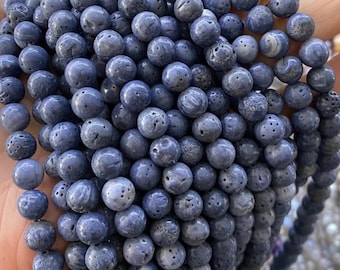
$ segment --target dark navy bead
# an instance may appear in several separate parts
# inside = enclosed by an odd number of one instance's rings
[[[301,62],[300,59],[294,56],[286,56],[281,59],[275,64],[274,71],[276,77],[281,81],[285,83],[292,84],[296,83],[301,77],[303,73],[303,67]]]
[[[208,105],[208,99],[206,93],[201,89],[197,87],[189,87],[180,94],[177,100],[177,106],[181,113],[185,116],[192,118],[196,118],[206,112]]]
[[[50,152],[54,151],[54,150],[51,145],[49,140],[49,136],[51,131],[53,127],[52,125],[44,125],[40,130],[38,136],[38,141],[40,146],[45,150]]]
[[[253,86],[253,79],[251,73],[246,69],[242,67],[235,67],[223,76],[222,81],[222,86],[224,90],[229,96],[236,97],[242,97],[249,93],[252,90]]]
[[[90,213],[85,213],[80,216],[77,222],[76,227],[76,232],[78,237],[80,241],[87,245],[96,245],[100,243],[104,240],[107,235],[108,231],[108,221],[104,214],[97,212],[88,212]]]
[[[210,112],[206,112],[195,119],[192,124],[192,132],[194,137],[201,142],[207,143],[211,143],[215,141],[221,135],[222,131],[222,124],[218,117]]]
[[[200,88],[203,90],[207,91],[212,86],[213,82],[213,76],[210,69],[206,66],[202,64],[195,64],[191,66],[192,76],[193,76],[192,81],[192,86],[195,86]]]
[[[138,113],[132,112],[128,110],[124,107],[122,103],[117,103],[114,107],[111,114],[111,119],[114,127],[115,127],[120,130],[127,130],[133,128],[137,126],[137,121]]]
[[[110,19],[110,15],[107,10],[100,6],[96,5],[92,5],[84,9],[81,14],[79,23],[80,23],[81,28],[84,32],[89,34],[92,35],[96,35],[103,30],[109,28],[111,23]]]
[[[217,116],[221,116],[227,112],[229,108],[229,105],[230,101],[229,97],[222,88],[217,88],[213,87],[215,88],[211,88],[207,91],[208,103],[208,111],[216,115]]]
[[[191,221],[198,217],[202,212],[203,210],[203,201],[200,195],[195,191],[190,189],[185,192],[179,195],[175,196],[173,206],[173,210],[175,214],[180,220],[185,221]]]
[[[308,133],[313,131],[317,129],[319,125],[320,121],[320,118],[318,112],[314,109],[310,107],[305,108],[293,113],[291,119],[293,127],[297,132],[301,132]]]
[[[335,115],[339,112],[340,106],[340,97],[338,93],[333,90],[329,91],[329,92],[318,95],[316,99],[316,108],[321,116],[326,118],[331,117]]]
[[[272,0],[268,3],[268,7],[271,9],[272,13],[278,17],[284,18],[289,17],[295,13],[296,13],[299,7],[299,1],[293,0]]]
[[[112,30],[114,30],[118,32],[121,36],[125,36],[131,33],[131,21],[127,18],[125,16],[122,11],[118,10],[119,11],[115,11],[110,15],[111,25]]]
[[[65,250],[64,256],[66,264],[69,268],[80,269],[84,270],[87,268],[85,262],[85,255],[88,248],[88,246],[79,241],[77,242],[73,242],[69,243]]]
[[[116,177],[122,172],[123,168],[123,157],[121,152],[115,148],[111,147],[106,147],[100,149],[96,151],[92,157],[91,164],[92,169],[94,173],[97,177],[106,179],[108,180],[112,178]]]
[[[32,264],[32,270],[49,269],[62,270],[64,266],[64,258],[59,252],[51,250],[49,251],[39,252],[34,256]]]
[[[61,180],[60,181],[56,183],[51,192],[51,197],[52,201],[56,207],[65,211],[70,210],[69,206],[67,205],[66,198],[67,191],[72,184],[73,182]]]
[[[329,186],[336,181],[336,178],[337,170],[333,170],[325,172],[325,171],[318,170],[313,176],[314,183],[318,186],[321,187],[327,187]]]
[[[272,84],[274,77],[273,69],[266,64],[262,62],[258,62],[251,65],[248,71],[249,71],[253,79],[253,84],[254,88],[265,89],[266,89]]]
[[[133,80],[135,77],[137,72],[137,68],[135,62],[130,57],[123,55],[118,55],[116,56],[115,56],[109,60],[106,66],[106,74],[107,78],[108,78],[119,86],[122,86],[129,81]]]
[[[210,190],[214,186],[217,179],[217,174],[214,168],[208,163],[204,162],[204,163],[197,164],[197,165],[191,168],[193,176],[193,180],[192,185],[193,188],[198,191],[206,191]]]
[[[136,37],[142,41],[147,42],[151,41],[151,40],[159,35],[161,31],[161,24],[160,19],[155,13],[148,11],[143,11],[139,13],[132,19],[131,28],[133,33]]]
[[[218,22],[218,21],[213,18],[205,16],[201,16],[194,20],[190,26],[190,36],[194,43],[199,46],[205,48],[210,46],[214,44],[218,39],[221,33],[221,28]]]
[[[210,228],[208,223],[206,219],[201,216],[198,217],[190,221],[186,221],[181,223],[181,238],[182,242],[183,242],[189,246],[197,246],[201,244],[206,241],[210,233]]]
[[[318,68],[323,66],[328,60],[329,54],[329,50],[325,42],[317,38],[311,38],[303,43],[299,50],[299,56],[302,62],[308,66],[312,67],[313,68]]]
[[[25,93],[25,89],[23,84],[20,80],[15,77],[4,77],[0,79],[0,103],[6,104],[16,102],[20,102],[24,97]]]
[[[330,171],[337,168],[340,162],[340,153],[338,150],[337,152],[330,154],[325,154],[323,153],[319,154],[318,158],[318,162],[317,162],[320,169],[320,170],[325,171]]]
[[[256,34],[263,34],[272,29],[272,28],[274,24],[274,17],[271,11],[267,6],[262,5],[258,5],[254,6],[253,4],[253,6],[249,11],[246,17],[246,19],[245,24],[249,31]],[[233,5],[235,1],[236,2],[237,1],[233,0]],[[256,1],[251,1],[254,2],[258,2]]]
[[[254,164],[258,159],[260,155],[260,149],[256,142],[253,140],[249,138],[244,137],[235,143],[236,156],[235,161],[239,164],[243,166],[250,166]]]
[[[264,212],[268,211],[272,209],[275,203],[275,193],[270,187],[262,191],[254,193],[254,197],[255,201],[254,210],[255,211],[258,213]],[[273,183],[273,177],[274,179],[273,172],[272,173],[272,182],[270,183]]]
[[[197,140],[193,137],[188,135],[183,137],[178,141],[181,149],[181,155],[179,161],[183,162],[189,166],[193,166],[199,163],[203,156],[204,152],[204,148],[202,144]]]
[[[136,129],[130,129],[125,132],[120,139],[120,149],[124,156],[125,156],[131,160],[137,160],[141,158],[145,157],[149,150],[149,141]]]
[[[235,158],[236,154],[235,148],[234,147],[232,143],[228,140],[220,138],[221,139],[218,139],[214,142],[210,143],[206,148],[206,155],[207,159],[211,166],[217,169],[224,169],[229,167],[233,162]]]
[[[121,102],[126,109],[132,112],[139,112],[146,108],[150,103],[151,101],[150,89],[148,85],[142,81],[138,80],[134,80],[127,82],[122,88],[120,92],[120,98]]]
[[[189,128],[189,123],[188,119],[178,110],[175,109],[167,111],[167,114],[169,122],[168,129],[166,133],[166,134],[171,136],[175,138],[180,138],[186,135],[187,131]]]
[[[104,100],[106,103],[115,105],[115,104],[119,103],[119,97],[120,89],[122,89],[113,82],[107,78],[104,78],[100,86],[100,91],[102,95]]]
[[[29,133],[25,131],[15,131],[9,135],[6,141],[5,148],[7,154],[11,159],[16,160],[20,160],[32,157],[36,151],[36,147],[37,147],[35,138]]]
[[[143,208],[148,217],[152,219],[160,219],[164,217],[168,214],[169,214],[172,208],[172,199],[169,193],[163,189],[159,188],[155,188],[155,189],[149,191],[144,195],[142,203]]]
[[[164,269],[168,269],[172,268],[177,269],[183,265],[185,261],[186,254],[186,250],[184,246],[180,243],[182,242],[177,241],[177,242],[171,245],[162,247],[157,250],[155,254],[155,258],[159,266]]]
[[[156,245],[161,246],[159,247],[164,247],[172,245],[179,239],[180,233],[180,225],[177,220],[177,219],[168,216],[162,219],[155,221],[152,222],[150,228],[150,236]]]
[[[117,177],[107,181],[103,186],[101,193],[101,197],[105,205],[110,209],[115,211],[119,211],[124,210],[131,206],[135,198],[136,191],[134,186],[132,182],[128,179],[124,177]]]
[[[130,178],[133,183],[138,189],[145,190],[149,190],[156,187],[161,177],[161,170],[152,160],[145,158],[136,161],[132,165],[130,169]]]
[[[198,56],[197,49],[195,45],[192,41],[184,39],[180,39],[175,42],[175,50],[174,59],[179,62],[181,62],[189,66],[190,66],[194,65],[197,61],[198,60]]]
[[[57,221],[57,226],[58,232],[63,239],[67,241],[79,241],[79,237],[77,236],[76,229],[76,225],[78,220],[81,215],[80,214],[69,211],[60,215]]]
[[[263,94],[266,98],[268,103],[268,113],[271,114],[280,114],[283,108],[284,104],[284,100],[278,91],[272,89],[268,89],[264,91]]]
[[[125,49],[125,43],[123,37],[117,32],[113,30],[106,29],[98,33],[98,34],[95,39],[93,44],[93,48],[97,56],[101,59],[105,61],[106,61],[113,57],[117,55],[123,54]]]
[[[292,164],[290,164],[285,167],[281,168],[273,168],[271,169],[272,179],[272,183],[271,181],[272,186],[282,187],[287,186],[293,183],[295,183],[294,182],[296,178],[296,169],[294,165]]]
[[[302,82],[298,82],[293,84],[289,84],[285,89],[283,96],[284,99],[286,104],[290,107],[294,109],[302,109],[308,106],[309,106],[312,101],[313,97],[312,94],[312,90],[309,86],[308,84]]]
[[[252,8],[257,5],[258,1],[259,0],[231,0],[232,6],[233,7],[238,10],[241,11],[248,11]]]
[[[264,163],[259,163],[259,162],[253,165],[248,168],[247,169],[247,174],[248,178],[246,187],[250,190],[254,192],[259,192],[264,190],[269,187],[272,178],[271,173],[269,169]]]
[[[178,161],[175,165],[167,167],[163,170],[162,179],[162,184],[164,189],[171,194],[177,195],[185,193],[190,187],[192,184],[193,180],[193,176],[191,170],[186,164],[179,162]]]
[[[68,150],[64,152],[58,157],[57,166],[57,172],[61,179],[68,181],[74,181],[84,177],[88,169],[88,162],[83,152],[79,150],[77,150],[71,149],[73,150]]]
[[[246,122],[242,116],[235,112],[230,112],[225,114],[221,117],[222,131],[222,137],[229,140],[233,142],[239,141],[244,135],[246,131]]]
[[[46,195],[46,194],[41,191],[37,190],[28,190],[30,191],[26,191],[20,195],[17,201],[17,207],[18,211],[21,215],[22,216],[27,219],[34,220],[40,219],[45,214],[48,207],[48,199]]]
[[[224,13],[219,19],[219,23],[221,27],[221,35],[228,39],[228,40],[232,40],[236,38],[241,35],[242,35],[244,29],[244,25],[241,19],[237,14],[231,13]]]
[[[261,37],[259,44],[259,45],[261,52],[266,56],[270,58],[279,58],[277,59],[284,57],[287,53],[290,45],[289,38],[286,33],[280,30],[272,30],[267,32]]]
[[[116,268],[117,262],[117,257],[115,249],[110,245],[103,243],[105,244],[93,245],[89,246],[86,252],[85,257],[85,263],[88,268],[96,270],[103,269],[111,270]]]
[[[298,167],[299,166],[312,165],[314,162],[315,164],[318,159],[319,153],[320,152],[316,150],[313,150],[309,151],[299,151],[298,154],[296,161]],[[321,153],[320,155],[322,155]]]
[[[221,217],[214,219],[209,220],[210,232],[210,236],[215,239],[218,240],[224,240],[228,238],[233,235],[235,228],[235,222],[234,218],[231,214],[227,213],[226,213],[221,216]]]
[[[145,58],[146,58],[147,47],[145,43],[140,40],[133,34],[128,34],[130,35],[126,35],[123,40],[125,49],[124,54],[132,58],[136,63]]]
[[[213,70],[226,72],[230,70],[236,62],[237,58],[237,56],[236,52],[233,47],[225,38],[220,36],[219,39],[205,50],[205,58],[208,64]]]
[[[9,19],[5,17],[4,18],[0,20],[0,32],[1,36],[6,35],[11,35],[13,41],[14,43],[14,39],[12,35],[14,31],[14,29],[9,23]],[[16,46],[17,51],[20,49]]]
[[[202,270],[206,270],[211,269],[210,266],[206,268],[204,268],[205,265],[209,265],[209,261],[211,260],[212,254],[212,250],[211,246],[208,241],[204,241],[203,243],[197,246],[191,246],[186,248],[186,263],[189,267],[198,269]]]
[[[242,216],[248,214],[253,210],[255,202],[253,193],[247,189],[244,189],[237,193],[232,193],[229,198],[229,204],[230,202],[229,208],[229,212],[233,215],[239,217],[237,216]]]
[[[159,33],[163,36],[166,36],[170,38],[174,41],[178,40],[180,36],[180,29],[178,20],[172,16],[162,16],[161,18],[160,16],[161,29],[161,33]]]
[[[138,79],[148,84],[150,87],[161,82],[162,70],[161,68],[154,65],[146,58],[138,62],[137,67],[137,79]]]
[[[319,129],[320,134],[324,137],[329,138],[336,136],[339,133],[340,129],[340,114],[337,114],[328,118],[321,118]]]
[[[84,87],[91,87],[95,86],[97,77],[97,74],[95,66],[94,66],[93,62],[88,59],[84,58],[76,58],[72,60],[66,65],[64,75],[65,73],[65,78],[67,82],[70,86],[71,87],[78,89]]]
[[[190,86],[192,79],[192,74],[191,70],[186,64],[179,62],[175,61],[164,68],[162,74],[162,82],[165,87],[169,90],[175,92],[181,92]]]
[[[238,108],[239,112],[243,117],[246,120],[253,122],[258,121],[264,118],[264,117],[267,113],[268,109],[268,103],[265,96],[263,94],[255,92],[251,92],[239,100]],[[251,110],[248,109],[251,108]]]
[[[211,260],[210,263],[212,269],[233,269],[236,263],[236,256],[237,242],[235,237],[233,236],[232,236],[224,240],[211,242],[212,246],[213,255]]]
[[[237,55],[237,59],[238,63],[245,64],[253,62],[257,56],[259,51],[258,44],[255,38],[249,35],[240,35],[233,41],[232,45]]]
[[[11,34],[2,33],[0,36],[0,45],[1,43],[0,50],[0,55],[11,55],[15,56],[19,54],[20,50],[20,49],[16,44],[13,35]]]
[[[255,218],[254,213],[251,212],[246,214],[238,216],[234,216],[235,226],[235,233],[241,231],[245,231],[252,228],[254,226]]]
[[[18,57],[20,66],[23,72],[27,73],[25,74],[30,74],[38,70],[47,70],[49,65],[49,58],[50,58],[47,52],[44,48],[37,45],[30,45],[32,46],[25,47],[20,53]]]
[[[63,152],[67,150],[78,148],[80,145],[80,133],[78,125],[74,124],[70,122],[59,122],[59,123],[52,127],[52,128],[49,134],[49,142],[52,149]]]
[[[203,2],[200,0],[187,1],[183,0],[178,0],[180,1],[175,1],[174,7],[173,8],[175,17],[180,21],[183,22],[188,23],[192,23],[196,18],[200,17],[203,11],[204,5],[203,7]]]
[[[305,41],[311,38],[314,32],[315,28],[315,24],[313,18],[307,14],[301,13],[297,13],[292,15],[291,15],[286,23],[286,33],[287,33],[289,37],[297,41]]]
[[[31,249],[35,251],[42,251],[40,252],[46,251],[50,249],[54,243],[56,239],[56,232],[53,225],[49,222],[44,220],[38,220],[40,221],[35,221],[29,224],[25,231],[24,238],[26,245]]]
[[[157,84],[153,86],[152,86],[150,90],[151,100],[150,106],[157,107],[162,110],[167,111],[174,107],[175,102],[175,98],[174,94],[167,89],[165,87],[163,84]]]
[[[23,105],[19,103],[10,103],[4,106],[3,106],[0,112],[0,122],[2,127],[8,131],[11,132],[22,130],[23,130],[29,125],[30,119],[30,115],[28,109]]]
[[[307,75],[307,82],[311,88],[319,93],[326,93],[331,90],[333,89],[335,83],[336,75],[332,67],[326,65],[318,68],[314,68],[309,71]]]
[[[117,212],[115,215],[114,221],[117,232],[122,236],[130,238],[132,237],[136,237],[140,235],[141,235],[145,228],[146,224],[146,216],[144,210],[140,207],[136,205],[133,204],[128,208],[124,210]]]
[[[229,205],[229,200],[227,194],[221,190],[216,188],[214,188],[209,191],[203,195],[202,200],[203,198],[203,214],[212,219],[218,218],[222,216],[227,212]]]

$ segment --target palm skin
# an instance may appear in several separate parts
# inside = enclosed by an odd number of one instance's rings
[[[24,236],[25,228],[30,221],[25,220],[18,212],[16,206],[17,197],[24,191],[14,185],[11,175],[12,169],[16,162],[9,159],[5,151],[5,142],[9,133],[0,127],[0,269],[13,270],[30,270],[32,266],[32,262],[35,252],[30,250],[26,245],[23,236]],[[316,31],[315,36],[324,39],[331,39],[338,31],[337,27],[340,23],[340,16],[337,16],[337,12],[340,8],[340,1],[326,0],[328,1],[300,1],[300,11],[312,15],[316,22]],[[56,208],[50,200],[48,211],[43,218],[55,223],[61,211]],[[46,193],[49,196],[56,181],[46,176],[43,182],[38,188]],[[39,148],[33,158],[43,162],[49,153]],[[36,136],[40,128],[39,124],[32,120],[30,126],[27,130]],[[340,57],[335,57],[329,64],[334,68],[336,72],[340,72]],[[62,252],[66,245],[59,237],[56,242],[53,248]],[[31,108],[33,101],[28,95],[23,102],[27,107]],[[5,17],[0,7],[0,18]],[[338,80],[335,90],[339,89],[340,83]],[[268,1],[260,1],[264,5]],[[283,29],[284,24],[278,26]],[[0,110],[2,105],[0,103]]]

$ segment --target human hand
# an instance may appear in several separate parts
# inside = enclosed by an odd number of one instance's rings
[[[31,269],[32,259],[35,253],[27,248],[24,242],[23,235],[26,226],[29,222],[22,218],[16,210],[16,202],[18,197],[23,191],[14,185],[11,178],[11,173],[15,162],[9,159],[6,154],[4,144],[9,133],[0,128],[0,210],[0,265],[2,269],[14,270],[18,269],[22,270]],[[332,39],[337,33],[340,22],[340,17],[336,14],[340,7],[340,2],[331,0],[325,1],[315,1],[311,2],[306,0],[300,3],[301,6],[300,11],[305,12],[313,17],[316,23],[316,29],[315,36],[325,40]],[[58,216],[61,212],[50,202],[48,211],[43,218],[55,223]],[[50,195],[52,189],[56,181],[46,176],[39,189]],[[340,69],[340,57],[336,57],[329,62],[329,63],[339,75]],[[33,158],[43,162],[48,154],[48,153],[39,148]],[[39,133],[40,125],[32,120],[30,127],[26,130],[35,135]],[[59,239],[53,248],[61,251],[67,246],[65,242]],[[28,108],[32,107],[33,101],[27,94],[23,102]],[[340,89],[340,82],[338,81],[334,89]],[[279,28],[282,22],[277,22]],[[0,18],[5,15],[1,14]],[[263,3],[268,1],[262,1]]]

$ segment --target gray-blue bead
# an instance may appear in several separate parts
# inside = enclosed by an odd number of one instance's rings
[[[242,97],[250,93],[253,87],[253,79],[251,73],[246,69],[242,67],[235,67],[229,71],[223,76],[222,81],[222,86],[224,90],[229,96],[236,97]]]
[[[163,136],[154,140],[153,141],[150,146],[150,150],[149,152],[151,160],[157,165],[161,167],[167,167],[173,165],[177,162],[180,157],[181,152],[179,144],[176,139],[172,137],[167,135],[163,135]]]
[[[271,144],[275,144],[279,142],[284,136],[285,132],[284,125],[281,119],[277,116],[273,114],[267,114],[263,119],[255,124],[254,131],[256,137],[258,141],[264,145]]]
[[[255,38],[249,35],[240,35],[242,36],[238,36],[233,42],[232,45],[237,55],[237,59],[238,63],[245,64],[250,63],[254,61],[258,54],[259,49],[258,44]]]
[[[221,116],[222,132],[222,137],[233,142],[239,141],[244,135],[246,131],[247,126],[246,122],[243,117],[239,114],[235,112],[227,112],[227,113]]]
[[[271,181],[272,186],[276,186],[281,187],[289,185],[295,181],[296,177],[296,169],[294,165],[295,164],[290,164],[283,168],[273,168],[271,169],[272,177],[272,183]]]
[[[277,61],[277,62],[274,67],[274,72],[276,77],[281,81],[285,83],[292,84],[296,83],[301,77],[303,73],[303,67],[301,61],[298,57],[292,56],[286,56]]]
[[[1,49],[0,52],[0,78],[9,77],[7,76],[19,77],[21,73],[21,68],[20,68],[18,59],[15,55],[9,54],[1,54]],[[0,37],[0,42],[1,46],[4,46],[4,44],[1,44],[2,42]]]
[[[46,195],[46,194],[41,191],[37,190],[29,190],[27,191],[26,191],[20,195],[17,201],[17,207],[18,211],[23,217],[31,220],[35,220],[39,219],[46,213],[48,206],[48,199]]]
[[[104,243],[105,244],[93,245],[89,246],[86,252],[85,257],[85,263],[88,268],[94,270],[99,270],[103,269],[110,270],[116,269],[115,268],[117,264],[117,255],[115,249],[111,245]]]
[[[174,199],[173,206],[173,210],[175,214],[180,220],[185,221],[189,221],[193,220],[199,216],[202,213],[203,209],[203,201],[200,195],[195,191],[191,189],[190,189],[185,192],[181,194],[176,196]]]
[[[122,172],[123,168],[123,157],[121,152],[115,148],[111,147],[106,147],[97,150],[92,157],[91,162],[91,166],[94,173],[97,177],[107,179],[107,180],[116,177]]]
[[[190,187],[193,181],[193,176],[191,171],[189,167],[185,164],[181,162],[178,162],[174,164],[174,165],[166,167],[163,171],[162,180],[162,184],[164,189],[168,192],[172,194],[177,195],[181,194],[187,191]]]
[[[221,122],[218,117],[214,114],[209,112],[206,112],[195,119],[192,123],[192,132],[194,137],[201,142],[206,143],[210,143],[215,141],[221,135],[222,131],[222,126]]]
[[[335,115],[339,112],[340,108],[340,96],[336,91],[332,90],[326,93],[320,94],[316,99],[316,108],[321,116],[326,118],[331,117]]]
[[[313,68],[308,72],[307,77],[307,82],[311,88],[319,93],[326,93],[332,90],[335,84],[336,76],[335,72],[334,72],[333,68],[327,65],[317,68]]]
[[[33,189],[39,186],[42,182],[44,176],[44,172],[43,167],[38,161],[31,159],[25,159],[18,161],[14,167],[12,173],[12,178],[14,183],[20,188],[27,190]]]
[[[247,183],[247,175],[245,169],[241,166],[237,164],[232,164],[231,166],[220,171],[217,180],[219,188],[220,188],[225,192],[229,194],[240,192],[246,185]]]
[[[261,52],[266,56],[270,58],[279,58],[277,59],[284,57],[287,53],[290,45],[289,38],[286,33],[280,30],[272,30],[270,31],[265,33],[261,38],[259,45]]]
[[[318,68],[323,66],[328,60],[329,54],[329,50],[325,42],[320,39],[316,38],[311,38],[303,43],[300,48],[299,51],[299,56],[302,62],[308,66],[312,67],[313,68]]]
[[[79,241],[77,242],[71,242],[67,247],[64,254],[65,262],[68,267],[72,269],[86,270],[87,268],[85,262],[85,256],[88,246]]]
[[[256,5],[250,9],[246,17],[246,19],[245,24],[249,31],[256,34],[261,34],[265,33],[271,29],[273,29],[272,28],[274,24],[274,17],[271,11],[267,6],[261,5]]]
[[[155,244],[161,247],[164,247],[172,245],[179,239],[180,235],[180,225],[177,219],[178,218],[170,217],[172,216],[168,216],[164,218],[159,220],[153,221],[150,226],[150,236]]]
[[[200,216],[190,221],[181,222],[181,240],[186,244],[190,246],[196,246],[200,245],[205,242],[209,236],[210,232],[210,228],[207,220],[201,216]]]
[[[274,73],[272,68],[266,64],[262,62],[258,62],[253,64],[249,67],[249,71],[252,76],[253,80],[253,84],[254,88],[265,89],[266,89],[272,84],[274,77]]]
[[[299,1],[295,0],[271,0],[268,4],[268,6],[272,12],[272,13],[278,17],[284,18],[289,17],[295,13],[296,13],[299,7]]]
[[[82,179],[83,180],[78,180],[71,185],[67,190],[66,195],[66,201],[69,208],[78,213],[85,213],[91,211],[95,209],[99,202],[99,198],[100,194],[95,184],[92,180]]]
[[[88,212],[90,213],[85,213],[80,216],[77,222],[76,227],[76,232],[81,242],[87,245],[95,245],[100,243],[107,237],[108,231],[108,221],[105,215],[101,213],[97,212]]]
[[[88,161],[85,155],[82,151],[78,150],[71,149],[64,152],[58,157],[57,166],[57,171],[60,178],[67,181],[74,181],[79,179],[85,176],[85,174],[88,170]]]
[[[320,118],[318,113],[314,108],[310,107],[306,107],[306,108],[300,110],[293,113],[291,119],[292,124],[295,131],[300,132],[308,133],[312,132],[318,128],[320,122]]]
[[[206,153],[207,159],[211,166],[217,169],[224,169],[229,167],[233,162],[236,156],[236,152],[234,147],[232,143],[228,140],[220,138],[221,139],[218,139],[214,142],[210,143],[206,148]]]
[[[208,241],[204,241],[203,243],[197,246],[187,247],[186,250],[186,263],[189,267],[194,268],[200,270],[211,270],[211,268],[209,264],[210,259],[211,261],[212,254],[212,250],[211,246]]]
[[[138,236],[133,238],[129,238],[124,241],[123,248],[123,254],[126,261],[130,264],[134,266],[142,266],[148,263],[152,260],[155,251],[155,247],[151,239],[148,235],[144,234],[142,234]]]
[[[29,224],[25,231],[24,235],[24,239],[27,246],[31,249],[37,251],[42,251],[40,252],[46,251],[50,249],[54,243],[56,239],[56,232],[53,225],[49,222],[44,220],[38,220],[40,221],[35,221]]]
[[[23,105],[19,103],[10,103],[2,107],[0,114],[0,122],[4,129],[11,132],[17,131],[25,129],[28,125],[30,121],[30,115],[28,109]]]
[[[197,87],[190,87],[186,89],[178,96],[177,102],[177,106],[181,113],[186,116],[190,118],[196,118],[201,115],[207,110],[208,106],[208,99],[205,92],[201,89]]]
[[[68,211],[59,216],[58,220],[57,221],[57,229],[59,234],[63,239],[67,241],[71,241],[76,242],[74,241],[79,241],[79,238],[76,232],[76,225],[78,220],[81,215],[72,211]]]
[[[294,160],[296,156],[296,146],[291,142],[285,139],[281,139],[277,144],[270,144],[265,147],[264,152],[264,156],[269,165],[275,168],[284,168],[294,161]]]
[[[209,220],[210,232],[210,236],[215,239],[218,240],[224,240],[233,235],[235,228],[235,222],[234,218],[231,214],[227,213],[222,216],[218,218]]]
[[[245,215],[249,213],[253,210],[255,202],[253,193],[247,189],[244,189],[240,191],[241,192],[231,194],[229,198],[229,204],[230,202],[229,209],[230,213],[235,216],[241,216]]]
[[[105,205],[109,208],[115,211],[120,211],[125,209],[129,207],[133,202],[135,198],[135,188],[132,182],[128,179],[120,176],[107,181],[102,188],[101,197]]]
[[[71,149],[76,149],[79,147],[80,143],[80,135],[79,126],[71,122],[67,121],[63,122],[60,122],[53,126],[50,132],[49,137],[49,141],[50,145],[54,150],[64,152]]]
[[[271,189],[273,188],[268,187],[268,188],[262,191],[254,193],[254,197],[255,201],[254,210],[255,211],[258,213],[267,211],[272,209],[275,203],[275,192]],[[273,182],[273,180],[274,176],[272,171],[272,180],[271,185]]]
[[[137,127],[139,131],[145,138],[150,139],[155,139],[164,135],[167,130],[169,124],[169,120],[167,114],[162,109],[155,107],[148,107],[141,111],[138,116],[137,121]]]
[[[266,164],[259,162],[248,168],[247,169],[247,174],[248,178],[246,187],[250,190],[254,192],[259,192],[264,190],[270,186],[272,177],[271,172]]]
[[[209,191],[203,194],[202,198],[203,200],[203,214],[209,218],[213,219],[218,218],[222,216],[227,212],[229,205],[229,200],[227,194],[221,190],[216,188],[214,188]]]
[[[62,255],[58,252],[53,250],[49,250],[51,251],[40,252],[35,255],[33,259],[32,266],[32,270],[55,269],[53,270],[62,270],[64,266],[64,259]]]
[[[250,92],[250,93],[243,97],[239,100],[238,108],[240,115],[247,120],[253,122],[261,120],[266,114],[268,110],[268,103],[265,96],[263,94],[255,92]]]
[[[192,136],[185,136],[179,140],[179,144],[181,149],[181,155],[179,160],[189,166],[193,166],[199,163],[203,156],[204,152],[204,148],[202,144]]]
[[[315,29],[315,24],[313,18],[307,14],[301,13],[297,13],[292,15],[291,15],[286,23],[286,32],[290,38],[291,38],[297,41],[305,41],[312,37],[313,34]]]
[[[171,245],[164,247],[159,248],[156,252],[155,255],[158,265],[164,269],[171,269],[169,268],[177,269],[183,265],[185,261],[186,253],[186,251],[183,245],[178,241],[177,242],[172,245]]]
[[[204,163],[197,164],[197,165],[191,168],[193,176],[193,180],[192,185],[195,190],[200,191],[207,191],[211,189],[215,184],[217,177],[217,175],[215,169],[208,163],[204,162]]]
[[[17,78],[15,77],[10,76],[8,77],[4,77],[0,79],[0,103],[6,104],[16,102],[20,102],[24,97],[25,91],[23,83]]]

